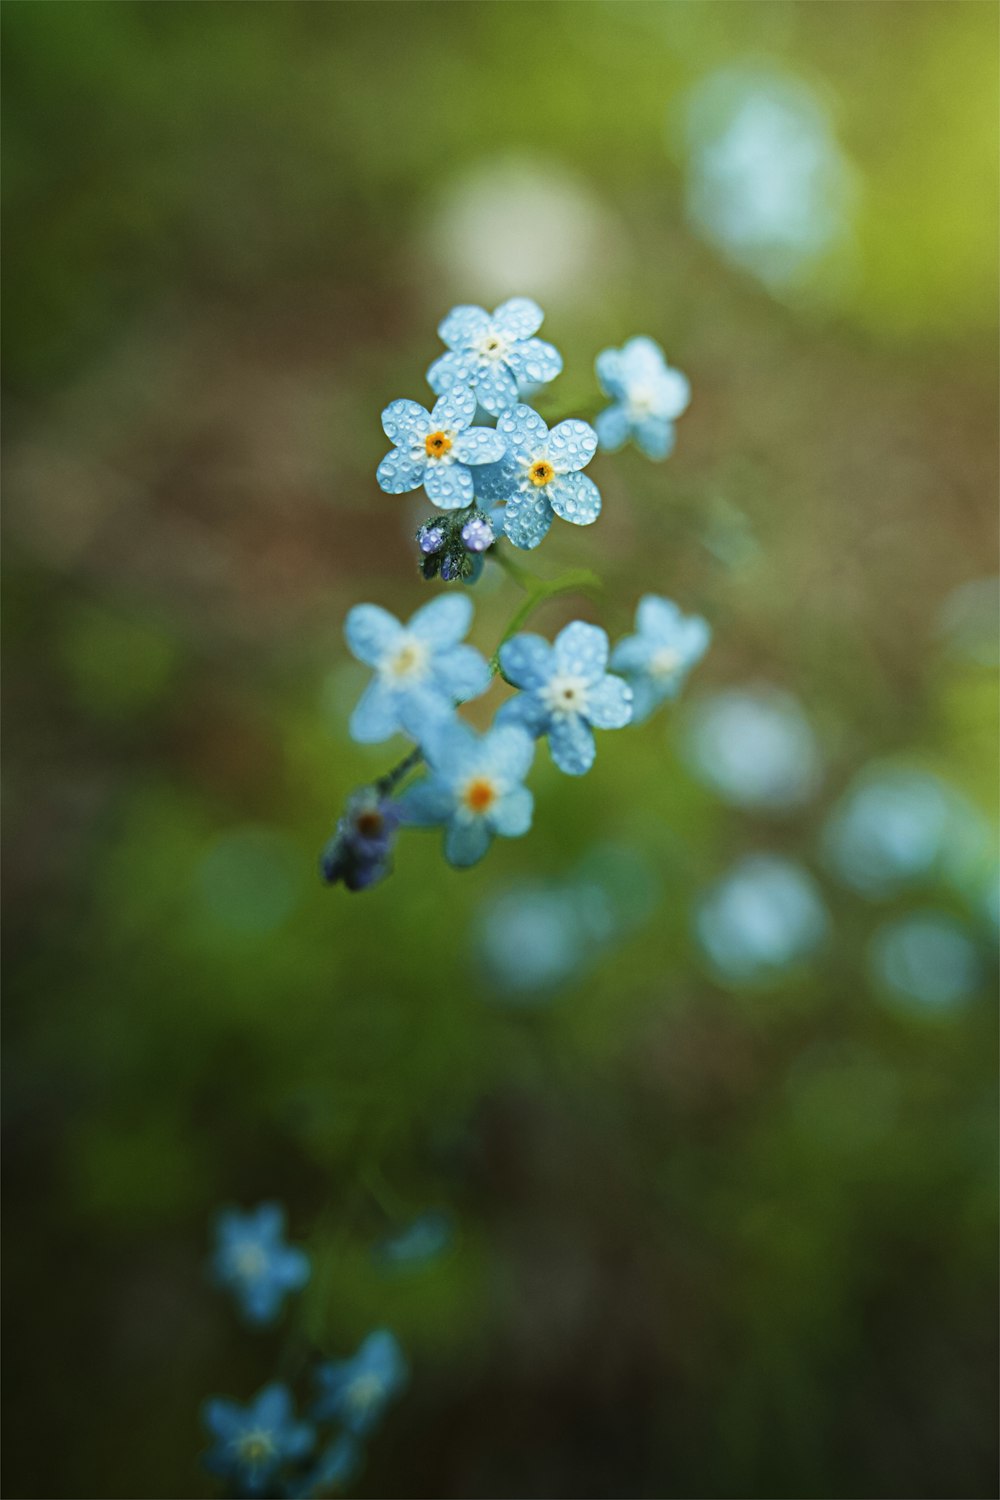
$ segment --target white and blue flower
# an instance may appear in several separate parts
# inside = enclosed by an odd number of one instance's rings
[[[458,384],[446,390],[430,413],[416,401],[401,399],[391,402],[382,413],[382,427],[394,446],[379,464],[376,477],[381,488],[389,494],[408,493],[422,485],[431,502],[444,511],[472,505],[474,490],[472,467],[495,463],[505,455],[505,440],[492,428],[470,426],[476,411],[476,397],[468,385]]]
[[[310,1278],[310,1261],[304,1251],[285,1243],[285,1215],[278,1203],[265,1203],[247,1213],[232,1209],[221,1212],[216,1223],[216,1244],[211,1263],[211,1272],[216,1282],[232,1291],[248,1321],[258,1324],[273,1323],[287,1294],[301,1289]]]
[[[215,1443],[202,1458],[204,1468],[228,1481],[239,1495],[258,1496],[278,1492],[275,1487],[282,1467],[300,1461],[312,1450],[315,1440],[315,1431],[311,1424],[296,1420],[291,1395],[286,1385],[274,1383],[267,1386],[245,1407],[227,1398],[212,1398],[203,1403],[202,1422]]]
[[[690,386],[686,376],[668,366],[660,345],[646,336],[631,338],[621,349],[608,348],[596,357],[596,371],[602,390],[613,399],[613,404],[598,415],[596,425],[602,449],[610,452],[617,451],[631,438],[648,457],[655,460],[665,459],[673,449],[675,440],[674,422],[689,405]]]
[[[521,726],[495,726],[480,737],[470,726],[454,719],[434,725],[422,739],[422,746],[431,774],[406,789],[399,802],[403,821],[418,826],[445,825],[444,855],[457,868],[473,865],[485,854],[494,836],[520,837],[532,826],[533,796],[522,783],[534,756],[534,742]]]
[[[615,644],[611,657],[611,667],[623,676],[631,687],[633,696],[632,723],[641,723],[663,702],[678,695],[690,671],[704,654],[711,640],[711,629],[702,617],[684,615],[674,602],[655,595],[646,595],[641,599],[636,612],[636,633],[625,637]]]
[[[504,677],[522,691],[502,706],[497,715],[496,724],[520,726],[535,736],[547,736],[553,761],[567,775],[582,775],[592,767],[596,752],[592,728],[609,729],[624,727],[632,718],[632,690],[622,678],[607,673],[609,646],[607,634],[600,628],[577,620],[565,627],[551,644],[535,634],[519,634],[501,645],[499,657]]]
[[[594,523],[601,510],[601,496],[593,481],[580,472],[592,459],[598,445],[597,434],[589,424],[579,419],[566,419],[550,431],[543,419],[530,407],[520,403],[499,417],[497,430],[505,440],[507,451],[503,460],[478,472],[475,493],[485,504],[504,502],[503,523],[505,533],[515,546],[529,551],[539,545],[549,530],[554,515],[579,526]]]
[[[506,301],[491,314],[479,307],[464,305],[453,308],[437,330],[449,350],[432,364],[426,376],[431,387],[438,395],[462,384],[470,386],[480,406],[495,416],[517,404],[519,387],[545,385],[562,371],[562,357],[552,345],[533,336],[543,322],[544,312],[530,299],[519,297]]]
[[[374,669],[374,675],[349,720],[351,737],[362,743],[377,743],[401,731],[418,740],[429,721],[449,713],[454,705],[484,693],[491,679],[487,662],[474,647],[461,643],[471,624],[474,609],[468,596],[451,594],[436,599],[419,609],[405,626],[384,608],[368,603],[351,608],[345,623],[345,638],[354,657]]]
[[[354,1356],[345,1360],[328,1362],[318,1367],[315,1373],[318,1392],[313,1414],[319,1421],[336,1421],[356,1437],[365,1437],[377,1425],[389,1403],[405,1385],[409,1376],[407,1363],[396,1337],[386,1328],[373,1332],[365,1339]]]

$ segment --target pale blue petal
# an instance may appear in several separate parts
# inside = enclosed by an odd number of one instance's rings
[[[351,652],[358,660],[373,667],[394,647],[402,632],[402,625],[391,613],[379,606],[371,604],[361,604],[352,608],[345,619],[344,632],[346,641]]]
[[[554,717],[548,733],[549,745],[553,761],[567,775],[583,775],[592,767],[595,756],[595,745],[592,731],[579,715],[573,714]]]
[[[467,595],[450,593],[439,596],[417,610],[410,619],[406,628],[420,639],[437,649],[449,647],[457,644],[467,633],[472,621],[474,611],[472,602]]]
[[[474,488],[472,476],[462,463],[444,463],[430,460],[423,474],[424,489],[429,499],[438,507],[445,510],[459,509],[472,504],[474,497]]]
[[[404,689],[396,689],[398,722],[401,729],[420,744],[424,744],[428,736],[440,722],[451,720],[454,706],[451,696],[432,684],[420,684]]]
[[[548,428],[543,418],[528,405],[519,402],[512,410],[503,413],[498,420],[497,429],[507,444],[509,457],[521,459],[525,463],[546,452],[548,437]]]
[[[203,1423],[210,1434],[221,1441],[226,1442],[239,1435],[245,1428],[244,1409],[231,1399],[223,1398],[210,1398],[202,1404],[201,1412]]]
[[[664,352],[656,342],[647,336],[639,335],[627,340],[621,351],[623,369],[629,382],[646,382],[657,377],[667,367]]]
[[[690,404],[691,394],[690,382],[684,374],[666,366],[658,377],[656,383],[656,395],[659,414],[673,420],[682,414]]]
[[[472,421],[476,410],[476,397],[468,385],[455,383],[437,401],[431,414],[431,424],[426,431],[442,428],[454,431],[462,431],[468,427]]]
[[[382,412],[381,419],[384,433],[395,446],[407,446],[422,441],[432,429],[431,417],[425,408],[415,401],[404,399],[399,399],[390,403]]]
[[[482,407],[493,416],[514,406],[517,401],[517,385],[514,376],[505,364],[493,360],[476,363],[471,377],[477,399]]]
[[[535,738],[545,733],[551,716],[549,712],[534,694],[521,692],[505,701],[497,711],[494,720],[494,727],[502,727],[512,725],[523,729]]]
[[[451,350],[462,349],[483,338],[489,332],[491,321],[486,311],[478,306],[470,305],[459,305],[452,309],[439,325],[437,331],[440,338]]]
[[[476,498],[488,505],[494,505],[504,501],[517,492],[519,486],[517,474],[513,465],[505,461],[481,466],[476,469],[473,476]]]
[[[315,1430],[309,1423],[295,1423],[286,1428],[283,1438],[282,1448],[285,1459],[294,1461],[303,1458],[314,1446],[316,1435]]]
[[[477,362],[474,355],[449,352],[441,356],[430,366],[426,377],[429,385],[436,394],[440,394],[448,390],[457,383],[469,384]]]
[[[489,665],[480,652],[470,645],[458,645],[445,650],[434,658],[434,677],[441,687],[454,700],[465,702],[486,692],[491,680]]]
[[[398,805],[403,823],[420,827],[431,826],[445,822],[454,810],[454,796],[449,786],[435,776],[428,776],[406,788],[398,799]]]
[[[495,309],[491,320],[493,325],[505,338],[518,340],[529,339],[538,330],[544,319],[544,314],[540,307],[530,299],[523,297],[516,297],[508,300]]]
[[[660,461],[668,457],[675,446],[676,432],[672,422],[663,417],[648,416],[635,424],[634,433],[636,444],[651,460]]]
[[[261,1427],[274,1433],[283,1427],[289,1420],[292,1410],[292,1401],[289,1389],[281,1383],[273,1383],[262,1389],[253,1404],[252,1408],[254,1417]]]
[[[293,1247],[284,1247],[275,1253],[273,1271],[275,1277],[287,1290],[299,1290],[309,1282],[311,1268],[309,1257],[300,1249]]]
[[[498,834],[508,837],[522,836],[530,829],[533,810],[533,795],[527,788],[518,787],[500,798],[491,815],[492,825]]]
[[[399,730],[399,706],[396,694],[377,680],[370,683],[353,711],[349,724],[349,731],[352,738],[359,743],[377,743],[389,738]]]
[[[581,470],[593,457],[598,447],[598,437],[592,425],[578,419],[568,419],[561,422],[549,432],[548,457],[559,475]]]
[[[628,416],[623,405],[617,403],[602,411],[596,418],[595,425],[601,449],[608,452],[618,451],[628,439],[630,428]]]
[[[512,543],[523,550],[531,550],[540,545],[551,526],[553,517],[553,508],[544,496],[537,494],[516,494],[507,500],[504,515],[504,532]]]
[[[442,719],[435,723],[421,741],[426,761],[451,785],[469,768],[475,764],[480,748],[480,741],[470,726],[451,714],[447,719]]]
[[[531,338],[513,348],[506,357],[506,362],[521,384],[542,385],[551,381],[561,373],[563,366],[562,357],[553,345],[542,340]]]
[[[467,867],[479,861],[487,851],[492,839],[492,829],[483,818],[468,820],[455,818],[447,827],[444,844],[445,857],[454,867]]]
[[[522,780],[532,764],[535,748],[534,741],[530,734],[517,725],[504,725],[491,729],[484,737],[482,743],[482,765],[510,786]]]
[[[681,650],[687,666],[692,666],[702,658],[711,642],[712,632],[709,623],[701,616],[691,616],[684,621],[681,636],[682,641]]]
[[[624,727],[632,720],[632,690],[622,679],[613,675],[607,675],[587,692],[587,718],[595,728],[612,729]]]
[[[639,676],[631,680],[633,697],[632,710],[632,724],[636,725],[644,722],[659,704],[663,702],[666,696],[665,689],[648,676]]]
[[[583,473],[558,474],[546,487],[546,492],[553,511],[564,520],[579,525],[588,525],[595,522],[601,510],[601,498],[600,493],[593,481]]]
[[[416,488],[423,482],[428,464],[425,454],[413,457],[403,448],[393,448],[381,461],[377,470],[377,481],[382,490],[391,494],[400,494],[409,492]]]
[[[647,670],[653,655],[657,648],[656,644],[646,636],[639,634],[633,634],[625,637],[615,644],[610,657],[610,665],[613,670],[629,674],[642,672]]]
[[[506,444],[502,435],[492,428],[482,427],[473,427],[462,433],[455,440],[453,450],[456,458],[460,463],[468,465],[493,465],[503,458],[506,451]]]
[[[387,1329],[377,1329],[366,1338],[358,1353],[358,1358],[368,1370],[377,1375],[387,1392],[395,1390],[408,1377],[408,1368],[398,1342],[393,1333]]]
[[[660,596],[649,594],[642,597],[636,610],[636,624],[639,632],[658,644],[671,645],[675,643],[676,633],[684,617],[676,603]]]
[[[599,353],[595,361],[595,368],[600,385],[607,395],[621,399],[625,394],[625,380],[621,350],[610,348]]]
[[[556,667],[558,673],[582,677],[585,682],[595,682],[603,676],[606,670],[609,651],[608,636],[602,628],[585,622],[575,621],[565,627],[556,638],[552,648]]]
[[[259,1205],[248,1217],[261,1241],[274,1243],[282,1238],[285,1228],[286,1218],[283,1206],[276,1202],[269,1201]],[[357,609],[378,609],[376,606],[358,606]]]
[[[499,660],[504,676],[517,687],[527,689],[537,688],[547,683],[553,672],[552,646],[545,639],[534,633],[523,633],[513,637],[502,644],[499,650]]]

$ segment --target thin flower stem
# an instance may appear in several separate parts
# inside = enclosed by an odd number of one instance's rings
[[[499,653],[504,643],[520,630],[537,608],[550,599],[568,593],[581,593],[598,596],[604,589],[603,581],[592,571],[587,569],[569,570],[551,581],[539,581],[529,593],[528,597],[510,620],[490,661],[491,674],[495,675],[500,672]]]
[[[502,542],[497,542],[487,555],[495,561],[521,589],[527,592],[534,590],[541,581],[538,576],[521,564],[516,563]]]
[[[376,790],[380,796],[388,796],[408,773],[418,765],[423,758],[422,751],[418,745],[401,761],[376,781],[375,786]]]

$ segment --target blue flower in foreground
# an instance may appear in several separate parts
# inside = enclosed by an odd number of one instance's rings
[[[382,1329],[369,1334],[351,1359],[324,1363],[316,1371],[318,1393],[314,1411],[317,1420],[336,1420],[357,1437],[364,1437],[376,1426],[388,1404],[408,1380],[408,1367],[397,1340],[390,1331]]]
[[[505,441],[494,429],[470,426],[476,410],[476,397],[467,385],[456,385],[438,400],[431,413],[414,401],[402,399],[394,401],[382,412],[382,427],[394,446],[378,466],[377,481],[383,490],[394,495],[412,491],[422,484],[429,499],[442,510],[458,509],[472,504],[474,488],[470,467],[497,462],[504,456]]]
[[[520,634],[501,645],[499,659],[505,678],[524,691],[501,706],[496,718],[497,725],[519,725],[535,736],[547,735],[553,762],[568,775],[582,775],[591,768],[596,753],[592,727],[604,729],[621,728],[632,718],[632,691],[621,678],[606,673],[609,649],[607,634],[599,627],[577,621],[563,628],[552,645],[535,634]]]
[[[589,463],[597,449],[597,434],[591,426],[580,419],[566,419],[550,431],[542,418],[527,405],[519,404],[499,417],[498,428],[507,445],[506,455],[498,465],[484,466],[477,475],[476,494],[485,503],[506,502],[503,513],[504,532],[515,545],[527,551],[538,546],[549,530],[554,515],[580,526],[594,523],[601,510],[601,496],[594,482],[580,472]]]
[[[220,1213],[216,1226],[216,1244],[211,1263],[212,1274],[217,1283],[232,1290],[249,1322],[264,1324],[275,1320],[286,1294],[303,1288],[310,1276],[310,1260],[303,1251],[284,1243],[285,1219],[283,1208],[275,1203],[266,1203],[247,1213],[232,1209]]]
[[[494,836],[517,837],[527,833],[532,821],[533,796],[522,784],[535,753],[531,736],[518,726],[495,726],[482,736],[456,719],[434,725],[421,741],[431,774],[408,788],[399,799],[403,821],[418,826],[446,825],[444,848],[446,859],[459,868],[475,864],[486,852]]]
[[[358,702],[350,721],[350,734],[361,743],[381,742],[400,730],[418,739],[428,721],[485,691],[491,678],[487,662],[475,648],[461,643],[471,624],[474,609],[468,596],[450,595],[436,599],[419,609],[405,626],[387,611],[371,603],[355,606],[345,621],[345,638],[354,657],[375,669],[375,676]]]
[[[611,655],[611,667],[628,681],[633,693],[632,723],[642,722],[664,701],[678,695],[690,670],[703,656],[711,639],[711,631],[706,621],[698,616],[685,616],[673,602],[655,595],[646,595],[641,599],[636,612],[636,633],[625,637],[616,644]]]
[[[226,1398],[212,1398],[203,1403],[202,1414],[204,1426],[215,1441],[202,1460],[204,1467],[232,1484],[241,1495],[258,1496],[274,1491],[276,1479],[283,1465],[300,1460],[308,1454],[316,1440],[313,1425],[295,1420],[291,1394],[285,1385],[276,1383],[266,1386],[246,1407]]]
[[[684,375],[669,367],[660,346],[647,336],[630,339],[621,349],[607,349],[597,356],[596,367],[599,382],[605,394],[613,398],[613,404],[598,415],[596,425],[602,449],[610,452],[619,450],[630,437],[650,459],[664,460],[673,449],[675,438],[674,420],[689,406],[691,386]]]
[[[436,393],[446,392],[459,383],[470,385],[480,406],[495,416],[517,403],[519,385],[543,385],[561,373],[562,359],[555,347],[533,336],[545,318],[540,308],[528,298],[513,298],[502,304],[490,315],[480,307],[463,305],[453,309],[438,327],[438,334],[450,350],[436,360],[427,373],[428,383]]]

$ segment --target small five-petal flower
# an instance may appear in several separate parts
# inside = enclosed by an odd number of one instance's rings
[[[439,326],[438,333],[449,350],[432,364],[426,377],[435,393],[445,392],[463,383],[471,387],[480,406],[495,416],[516,404],[520,388],[548,383],[562,371],[562,358],[552,345],[533,336],[543,322],[544,312],[530,299],[519,297],[506,301],[491,314],[479,307],[466,305],[455,307]]]
[[[464,868],[477,862],[486,852],[494,836],[517,837],[527,833],[532,821],[533,795],[522,784],[533,759],[534,745],[531,736],[518,726],[496,726],[480,737],[471,727],[455,719],[435,725],[421,743],[431,774],[407,788],[399,801],[403,821],[418,826],[445,825],[444,853],[451,864]]]
[[[456,509],[473,504],[474,485],[470,467],[497,462],[504,456],[505,442],[496,429],[470,426],[476,410],[476,398],[468,385],[456,384],[441,396],[430,413],[416,401],[401,399],[391,402],[382,413],[382,427],[394,445],[378,466],[377,481],[383,490],[392,494],[406,493],[423,485],[428,498],[442,510]]]
[[[318,1391],[314,1412],[316,1420],[336,1420],[355,1437],[364,1437],[376,1426],[389,1402],[406,1384],[408,1377],[407,1363],[397,1340],[388,1329],[379,1329],[370,1334],[351,1358],[327,1362],[317,1368],[315,1375]]]
[[[661,347],[651,338],[640,336],[631,339],[620,349],[607,349],[597,356],[596,370],[602,390],[613,399],[613,404],[598,415],[596,425],[602,449],[611,452],[620,449],[630,437],[650,459],[664,460],[673,449],[675,438],[674,421],[689,406],[691,385],[682,373],[669,367]]]
[[[641,599],[636,612],[636,633],[625,637],[614,646],[610,665],[630,683],[633,695],[633,723],[639,723],[646,719],[659,704],[678,695],[690,670],[703,656],[710,642],[712,630],[701,616],[685,616],[673,601],[654,595],[646,595]]]
[[[520,403],[499,418],[497,429],[505,440],[507,450],[503,461],[478,471],[476,492],[485,503],[504,501],[503,531],[514,545],[527,551],[538,546],[549,530],[554,515],[579,526],[593,523],[601,511],[601,497],[596,485],[580,471],[590,462],[598,446],[597,434],[590,425],[579,419],[565,419],[550,431],[543,419],[530,407]]]
[[[246,1214],[234,1209],[222,1211],[216,1222],[216,1244],[210,1267],[215,1281],[233,1292],[246,1318],[252,1323],[265,1324],[275,1320],[287,1293],[303,1288],[310,1277],[310,1261],[304,1251],[285,1243],[285,1215],[278,1203],[265,1203]]]
[[[279,1474],[285,1465],[297,1463],[309,1453],[316,1440],[313,1426],[295,1419],[292,1397],[286,1385],[274,1383],[266,1386],[246,1407],[226,1398],[211,1398],[204,1403],[201,1416],[214,1444],[203,1457],[202,1463],[212,1473],[230,1482],[237,1493],[253,1497],[274,1493]]]

